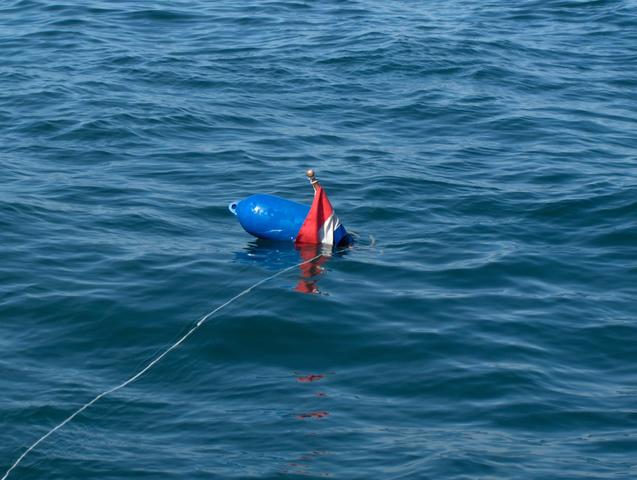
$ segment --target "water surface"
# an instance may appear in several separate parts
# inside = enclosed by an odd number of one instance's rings
[[[4,472],[30,444],[96,394],[129,378],[209,311],[256,282],[305,258],[291,246],[256,243],[227,210],[228,202],[262,191],[309,204],[312,192],[303,175],[313,166],[345,226],[359,235],[355,247],[281,275],[230,305],[139,381],[96,404],[35,449],[11,475],[12,479],[232,478],[455,479],[633,479],[637,474],[637,325],[637,122],[637,4],[633,1],[418,2],[414,1],[280,1],[4,0],[0,6],[0,471]]]

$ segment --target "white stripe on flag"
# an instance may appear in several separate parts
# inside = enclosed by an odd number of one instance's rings
[[[332,213],[323,224],[319,232],[319,237],[321,244],[328,245],[333,245],[334,241],[334,231],[340,227],[340,220]]]

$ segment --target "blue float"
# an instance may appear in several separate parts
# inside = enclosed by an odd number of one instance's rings
[[[238,219],[242,227],[249,233],[258,238],[276,241],[295,241],[297,235],[310,211],[310,207],[302,204],[269,194],[256,194],[229,204],[229,209]],[[351,238],[342,224],[333,231],[333,246],[341,246],[351,243]],[[314,185],[317,184],[313,174],[310,178]]]
[[[242,227],[249,233],[259,238],[280,241],[294,241],[299,230],[309,211],[310,207],[305,205],[272,195],[264,194],[255,194],[238,202],[234,202],[229,205],[230,211],[236,215]]]

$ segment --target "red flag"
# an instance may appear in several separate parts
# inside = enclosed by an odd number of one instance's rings
[[[334,245],[334,233],[341,225],[340,220],[336,216],[327,196],[320,184],[317,184],[312,205],[308,214],[297,235],[295,242],[298,244],[313,244]]]

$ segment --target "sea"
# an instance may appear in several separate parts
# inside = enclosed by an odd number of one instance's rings
[[[230,479],[298,479],[562,480],[637,479],[637,0],[402,1],[398,0],[0,0],[0,478],[11,480]],[[227,204],[261,192],[309,205],[314,193],[304,173],[313,168],[341,221],[354,238],[353,246],[307,253],[290,242],[259,241],[244,231]],[[129,380],[169,349],[163,358],[129,384],[98,399],[57,430],[51,431],[97,396]],[[180,345],[170,348],[201,319],[222,305]]]

